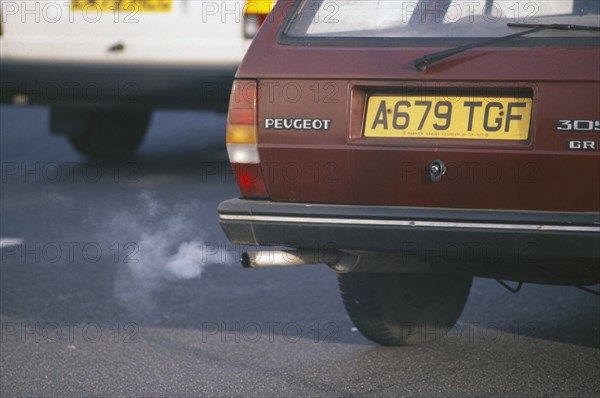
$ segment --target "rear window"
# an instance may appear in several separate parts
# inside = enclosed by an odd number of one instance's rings
[[[379,0],[338,1],[322,0],[302,0],[298,2],[283,30],[282,36],[289,39],[323,39],[327,41],[338,39],[367,39],[381,41],[392,39],[409,39],[413,42],[417,39],[456,39],[497,37],[514,33],[524,28],[508,27],[507,23],[546,24],[571,24],[600,27],[600,0],[458,0]],[[534,37],[594,38],[596,42],[600,42],[600,36],[598,31],[579,30],[575,31],[555,30],[546,30],[530,35]]]

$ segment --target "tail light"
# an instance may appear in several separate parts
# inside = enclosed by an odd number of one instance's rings
[[[248,0],[244,8],[244,36],[247,38],[253,38],[262,24],[263,24],[271,10],[276,2],[276,0]]]
[[[238,186],[243,197],[252,198],[261,198],[268,197],[260,166],[260,158],[258,150],[257,85],[255,80],[235,80],[231,94],[227,122],[226,142],[229,159],[232,165]]]

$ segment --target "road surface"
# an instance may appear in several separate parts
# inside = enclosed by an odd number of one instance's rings
[[[229,243],[218,226],[216,208],[219,202],[238,195],[224,150],[224,116],[211,113],[165,112],[155,114],[149,134],[136,157],[128,161],[91,163],[76,154],[63,137],[49,134],[47,108],[1,106],[0,111],[1,177],[0,234],[7,246],[0,250],[1,396],[100,396],[104,397],[229,396],[267,397],[298,396],[421,396],[425,397],[504,396],[554,396],[577,397],[600,395],[600,298],[573,288],[525,284],[519,294],[510,293],[493,280],[476,279],[466,307],[456,328],[428,344],[399,348],[380,347],[363,338],[348,319],[338,293],[335,274],[324,266],[313,266],[255,270],[241,269],[236,260],[244,249]]]

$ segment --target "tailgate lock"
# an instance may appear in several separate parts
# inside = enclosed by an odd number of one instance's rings
[[[434,160],[428,165],[429,176],[432,182],[440,182],[442,177],[446,172],[446,167],[445,163],[441,160]]]

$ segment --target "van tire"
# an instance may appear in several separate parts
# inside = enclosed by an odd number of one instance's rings
[[[85,126],[82,132],[74,134],[68,134],[69,143],[81,154],[88,157],[98,159],[119,159],[131,157],[141,144],[147,131],[151,115],[151,111],[114,111],[88,111],[85,117]]]

